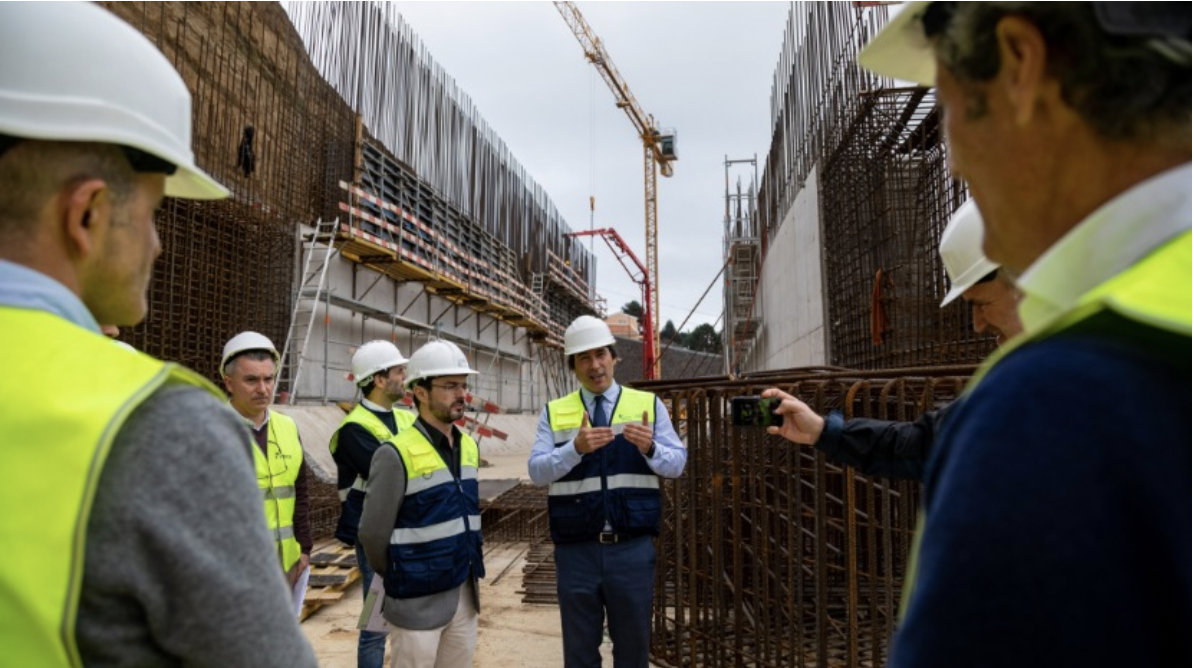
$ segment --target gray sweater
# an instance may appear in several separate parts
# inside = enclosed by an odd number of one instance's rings
[[[261,495],[255,480],[248,433],[230,409],[202,389],[169,385],[146,400],[130,417],[117,436],[101,476],[88,526],[82,593],[75,631],[82,659],[87,666],[318,666],[293,611],[291,597],[265,524]]]

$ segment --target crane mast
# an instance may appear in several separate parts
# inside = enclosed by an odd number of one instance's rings
[[[587,59],[594,65],[615,96],[615,104],[627,114],[640,137],[644,148],[644,168],[646,271],[649,295],[644,298],[644,332],[650,332],[650,336],[644,336],[644,367],[650,370],[645,374],[647,379],[661,378],[657,310],[659,302],[657,206],[656,176],[657,171],[667,178],[673,174],[672,162],[676,159],[674,132],[661,131],[656,125],[653,117],[643,111],[598,38],[586,21],[574,2],[554,2],[555,6],[580,43]]]

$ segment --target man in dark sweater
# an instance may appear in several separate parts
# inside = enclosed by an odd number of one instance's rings
[[[953,170],[967,181],[984,217],[984,253],[1017,276],[1025,332],[981,368],[938,439],[925,473],[921,524],[901,621],[891,649],[890,666],[917,667],[1186,665],[1190,663],[1191,551],[1190,455],[1191,359],[1191,3],[963,3],[935,2],[908,5],[860,55],[861,64],[890,77],[936,86]]]
[[[335,534],[340,541],[355,547],[357,562],[362,574],[362,594],[367,597],[374,575],[357,536],[373,454],[380,445],[411,425],[416,417],[412,412],[395,408],[395,404],[405,396],[406,359],[392,342],[375,339],[364,344],[354,353],[352,360],[353,377],[363,393],[362,400],[345,418],[330,440],[329,447],[337,467],[341,511]],[[358,644],[358,668],[383,668],[386,633],[361,630]]]
[[[763,396],[783,398],[777,412],[784,415],[783,427],[769,427],[768,431],[800,444],[813,445],[835,462],[851,466],[865,474],[889,478],[921,480],[934,442],[955,403],[927,412],[915,421],[902,422],[860,418],[845,420],[839,410],[822,417],[800,400],[775,388],[763,391]],[[943,232],[939,249],[951,286],[940,306],[945,307],[960,296],[970,307],[975,333],[993,335],[1000,345],[1020,333],[1022,329],[1016,310],[1020,295],[1012,280],[982,253],[982,219],[971,199],[959,208]]]

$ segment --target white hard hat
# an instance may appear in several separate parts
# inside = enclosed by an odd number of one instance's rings
[[[137,149],[178,167],[166,180],[165,195],[190,199],[220,199],[228,196],[228,191],[195,165],[191,145],[192,97],[175,68],[145,36],[106,10],[87,2],[19,2],[0,4],[0,41],[4,46],[4,57],[0,59],[0,134],[32,139],[108,143]]]
[[[909,81],[928,86],[935,86],[936,72],[936,59],[929,40],[925,36],[923,20],[925,12],[934,3],[925,1],[908,2],[862,50],[857,57],[859,65],[878,74],[900,80]]]
[[[362,344],[352,357],[352,366],[353,380],[359,385],[365,385],[376,373],[407,363],[408,359],[402,356],[398,348],[391,341],[381,340],[374,340]]]
[[[983,237],[983,219],[973,199],[963,204],[954,214],[942,233],[939,252],[950,281],[950,288],[941,304],[943,308],[988,274],[998,269],[999,265],[986,258],[982,251]]]
[[[224,370],[230,359],[242,353],[254,350],[260,350],[270,353],[277,364],[280,355],[269,338],[257,332],[247,331],[238,334],[233,337],[225,344],[220,365],[220,374],[224,375]]]
[[[472,375],[478,372],[469,367],[468,360],[460,348],[451,342],[440,340],[433,340],[424,345],[412,354],[411,358],[407,362],[408,375],[405,384],[407,390],[417,381],[427,378],[458,375]]]
[[[615,340],[607,324],[602,320],[592,316],[584,315],[573,321],[564,333],[564,355],[571,355],[615,344]]]

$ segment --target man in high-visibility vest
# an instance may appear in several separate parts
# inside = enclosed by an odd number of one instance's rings
[[[903,9],[860,55],[860,64],[887,76],[936,86],[952,169],[967,182],[984,218],[984,253],[1013,273],[1024,295],[1019,309],[1025,333],[999,350],[980,370],[944,430],[926,470],[922,519],[915,542],[903,614],[891,651],[892,666],[1103,666],[1188,664],[1191,655],[1187,614],[1191,604],[1190,408],[1191,404],[1191,3],[986,3],[916,2]]]
[[[361,345],[352,357],[352,374],[363,395],[361,400],[346,416],[330,440],[329,447],[337,467],[341,511],[335,533],[338,540],[355,547],[358,565],[362,573],[362,594],[367,597],[374,575],[357,537],[358,529],[372,457],[380,446],[414,423],[415,416],[412,412],[397,408],[395,404],[405,396],[406,359],[392,342],[374,339]],[[358,642],[358,668],[383,668],[386,633],[361,630]]]
[[[479,604],[478,579],[484,577],[478,474],[480,458],[476,442],[452,423],[464,416],[468,395],[468,377],[475,374],[463,352],[451,342],[434,340],[419,348],[407,362],[406,387],[411,391],[419,414],[414,424],[378,448],[372,459],[358,535],[371,568],[383,579],[385,593],[383,616],[391,626],[391,668],[472,668],[477,639]]]
[[[292,588],[309,565],[312,546],[307,468],[297,426],[292,418],[270,410],[275,388],[279,355],[271,340],[258,332],[246,331],[236,335],[225,344],[219,369],[231,405],[249,430],[254,445],[252,449],[256,479],[264,505],[266,523],[274,542],[279,564]]]
[[[43,668],[88,665],[317,666],[275,566],[251,470],[247,434],[219,397],[219,390],[193,371],[118,346],[100,333],[100,323],[133,327],[147,315],[146,291],[160,247],[153,217],[163,198],[222,199],[229,193],[196,165],[191,149],[191,98],[184,81],[150,41],[106,10],[92,3],[0,3],[0,304],[0,352],[7,379],[0,394],[0,664]]]
[[[614,338],[605,322],[590,316],[579,316],[564,333],[564,354],[582,389],[548,403],[540,417],[536,440],[527,465],[534,484],[549,485],[549,525],[555,548],[558,598],[563,632],[564,664],[567,668],[600,668],[599,648],[606,623],[613,645],[614,665],[618,668],[647,668],[650,645],[655,555],[654,537],[659,533],[662,509],[659,477],[674,478],[682,475],[688,454],[673,428],[665,406],[654,394],[620,386],[613,378],[617,359]]]

